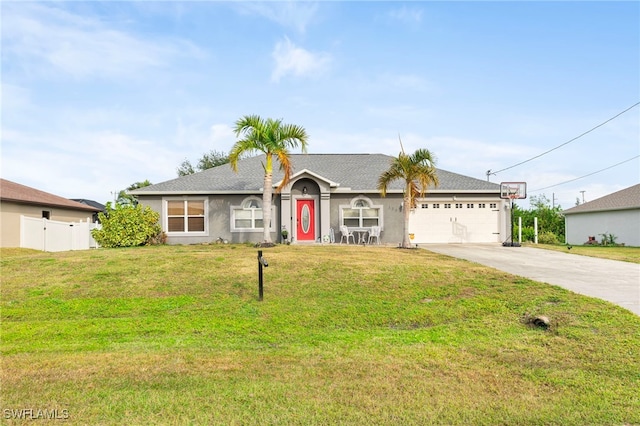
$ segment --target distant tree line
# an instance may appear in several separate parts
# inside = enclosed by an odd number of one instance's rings
[[[530,209],[524,209],[515,204],[513,212],[514,224],[514,237],[518,235],[518,217],[522,217],[522,241],[535,241],[534,217],[538,219],[538,242],[544,244],[560,244],[565,242],[565,221],[561,206],[556,206],[552,207],[549,199],[544,195],[530,197]]]

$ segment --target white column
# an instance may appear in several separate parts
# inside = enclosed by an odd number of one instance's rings
[[[522,217],[518,217],[518,243],[521,244],[522,242]]]

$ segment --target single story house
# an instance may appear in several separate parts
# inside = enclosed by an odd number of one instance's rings
[[[106,207],[104,204],[97,202],[93,200],[83,199],[74,199],[76,198],[70,200],[74,201],[96,208],[98,211],[94,213],[93,218],[93,222],[99,222],[99,220],[98,216],[99,212],[104,212],[106,211]]]
[[[640,184],[638,184],[564,211],[565,219],[566,244],[583,244],[588,241],[589,237],[595,237],[596,241],[600,241],[603,234],[616,236],[616,243],[632,246],[640,246]]]
[[[97,208],[4,179],[0,179],[0,247],[21,247],[21,216],[63,222],[92,222],[92,218],[99,210]]]
[[[286,228],[293,243],[330,241],[332,234],[336,242],[340,240],[340,225],[356,230],[378,226],[382,228],[381,243],[396,245],[402,241],[403,225],[402,200],[404,183],[398,180],[390,186],[386,197],[382,198],[377,188],[378,177],[390,166],[393,157],[380,154],[291,154],[293,171],[290,181],[279,194],[274,192],[271,229],[273,242],[281,241],[281,230]],[[262,241],[263,224],[261,207],[264,177],[264,155],[242,159],[238,162],[237,173],[227,164],[132,191],[142,205],[148,206],[160,214],[163,229],[170,244],[186,244],[211,242],[220,238],[236,243]],[[506,240],[509,229],[508,201],[500,198],[500,185],[438,169],[439,186],[428,189],[426,197],[419,201],[416,209],[411,212],[410,231],[414,236],[412,243],[462,243],[469,242],[498,243]],[[275,190],[283,177],[283,173],[274,165],[273,185]]]

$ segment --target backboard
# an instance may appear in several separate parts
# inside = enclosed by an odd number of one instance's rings
[[[524,199],[527,197],[526,188],[526,182],[501,182],[500,187],[500,197],[503,199],[512,199],[510,200],[519,199]]]

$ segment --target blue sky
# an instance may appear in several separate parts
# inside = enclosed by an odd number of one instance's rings
[[[573,2],[416,2],[232,2],[204,1],[182,2],[2,2],[2,134],[2,177],[68,198],[89,198],[103,203],[113,198],[112,193],[144,179],[157,183],[177,177],[176,169],[185,158],[194,163],[209,150],[228,152],[236,139],[231,129],[238,118],[252,113],[304,126],[310,135],[309,153],[378,153],[398,155],[400,134],[406,151],[425,148],[436,154],[438,168],[486,180],[486,170],[506,170],[490,177],[491,181],[527,181],[530,195],[544,195],[566,209],[574,205],[578,197],[589,201],[640,182],[640,105],[597,129],[543,156],[516,167],[511,166],[548,151],[595,127],[640,101],[640,2]],[[562,184],[621,162],[625,163],[597,174]]]

